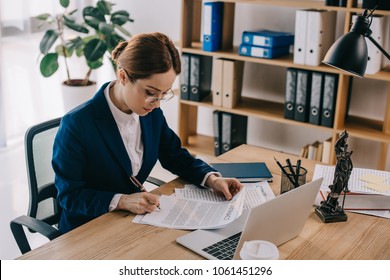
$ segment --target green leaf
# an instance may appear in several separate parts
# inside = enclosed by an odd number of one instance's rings
[[[90,61],[95,61],[103,57],[104,54],[107,50],[107,46],[105,42],[99,39],[93,39],[87,43],[84,49],[84,54],[87,60]]]
[[[67,57],[71,57],[72,56],[74,47],[72,46],[65,46],[61,44],[59,45],[57,45],[55,49],[56,53],[59,55]]]
[[[105,22],[101,22],[99,25],[99,31],[105,35],[106,36],[110,36],[113,32],[114,34],[114,28],[110,25]]]
[[[102,13],[106,15],[110,15],[112,8],[112,3],[102,0],[97,2],[96,6]]]
[[[77,48],[76,51],[76,56],[79,57],[83,56],[84,54],[84,48]]]
[[[107,41],[108,45],[109,52],[110,51],[111,51],[120,43],[118,42],[125,41],[126,41],[126,39],[117,34],[111,34],[113,35],[109,37]]]
[[[90,6],[89,6],[83,9],[83,17],[86,24],[87,24],[98,31],[99,23],[102,22],[106,22],[104,14],[98,9]]]
[[[116,27],[121,32],[126,35],[126,36],[131,37],[131,33],[125,29],[121,26],[117,25],[115,25],[115,29]]]
[[[35,19],[45,21],[51,16],[49,13],[43,13],[45,14],[41,14],[39,15],[34,17]]]
[[[42,54],[47,54],[50,49],[58,38],[58,36],[59,36],[57,32],[53,30],[47,30],[42,39],[40,43],[40,50]]]
[[[60,3],[62,7],[67,8],[69,6],[69,2],[71,1],[67,0],[59,0]]]
[[[93,39],[99,39],[99,36],[95,35],[89,35],[91,36],[87,36],[82,38],[84,45],[85,45],[90,41]]]
[[[82,48],[84,44],[82,39],[80,38],[82,37],[77,36],[77,37],[69,41],[73,46],[76,49]]]
[[[87,61],[87,65],[92,69],[96,69],[102,66],[103,64],[103,58],[100,59],[95,61]]]
[[[124,24],[128,21],[130,21],[129,14],[128,12],[124,11],[118,11],[113,13],[112,12],[111,18],[111,22],[114,24],[120,25],[120,26]]]
[[[75,9],[73,10],[67,14],[71,16],[72,15],[76,12],[77,12],[78,9]]]
[[[40,69],[41,73],[44,77],[48,77],[52,75],[57,71],[59,67],[58,60],[58,54],[56,53],[49,53],[45,55],[41,61],[40,65]]]
[[[71,29],[76,31],[78,32],[85,33],[85,34],[89,33],[89,30],[85,27],[81,25],[76,23],[71,19],[65,16],[64,17],[64,25],[65,25]]]

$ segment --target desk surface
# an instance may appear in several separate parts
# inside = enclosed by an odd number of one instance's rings
[[[175,242],[176,238],[186,233],[188,231],[168,229],[132,223],[133,214],[121,211],[108,213],[46,244],[23,255],[18,259],[174,259],[202,259],[204,258],[183,247]],[[376,217],[352,213],[348,213],[348,222],[324,224],[314,212],[314,206],[301,234],[297,237],[279,247],[280,259],[390,259],[390,220]],[[298,158],[294,156],[247,145],[243,145],[222,155],[217,159],[223,162],[239,162],[264,161],[274,176],[274,181],[271,186],[277,196],[280,192],[280,171],[273,158],[274,156],[282,162],[288,157],[294,162]],[[177,178],[152,192],[159,194],[171,194],[175,188],[182,187],[185,182]],[[310,160],[302,159],[302,166],[308,169],[308,182],[312,178],[315,162]]]

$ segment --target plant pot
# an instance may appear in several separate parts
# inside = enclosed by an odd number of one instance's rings
[[[62,94],[63,104],[65,112],[67,112],[88,100],[92,98],[97,91],[97,87],[96,82],[89,81],[89,82],[86,86],[81,85],[83,80],[71,80],[69,84],[66,80],[62,85]]]

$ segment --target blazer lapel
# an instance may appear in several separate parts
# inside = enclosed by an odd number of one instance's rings
[[[104,95],[104,90],[108,83],[105,83],[100,89],[93,99],[94,108],[94,112],[95,122],[98,129],[108,148],[112,153],[113,157],[115,157],[129,177],[132,173],[131,162],[129,158],[118,128],[110,110]]]
[[[151,118],[147,115],[148,116],[140,117],[140,122],[142,134],[142,139],[144,148],[143,155],[143,163],[139,172],[140,177],[147,177],[145,173],[145,171],[150,164],[150,160],[152,160],[152,158],[150,150],[151,145],[153,145],[153,140],[151,126]]]

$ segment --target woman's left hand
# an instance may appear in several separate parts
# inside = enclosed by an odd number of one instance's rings
[[[205,184],[208,187],[215,191],[215,192],[223,194],[226,198],[227,200],[231,200],[233,197],[235,195],[244,187],[242,183],[235,178],[227,178],[219,177],[214,174],[211,174],[207,179]]]

